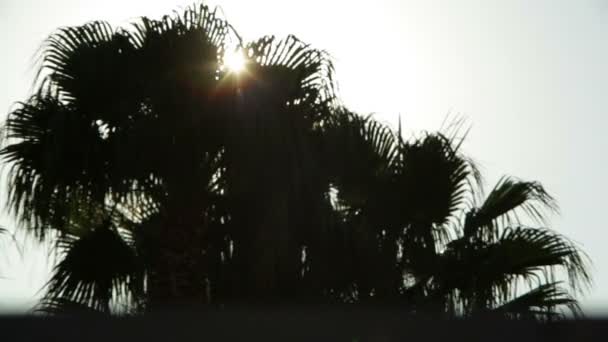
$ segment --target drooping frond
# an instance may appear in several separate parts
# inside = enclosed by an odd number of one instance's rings
[[[480,231],[490,236],[495,236],[499,233],[497,224],[502,223],[503,227],[513,224],[521,224],[518,215],[525,215],[536,223],[543,225],[547,222],[545,214],[547,211],[557,211],[557,206],[554,200],[545,190],[542,185],[536,182],[528,182],[516,180],[509,177],[503,177],[489,194],[481,207],[474,209],[468,213],[465,221],[464,230],[466,236],[471,236]]]
[[[98,317],[107,315],[109,313],[98,310],[86,304],[80,303],[80,302],[64,298],[44,298],[33,310],[33,314],[38,314],[52,316],[71,316],[76,315],[81,316],[85,315]]]
[[[565,307],[576,317],[582,314],[577,302],[567,291],[560,287],[558,281],[539,285],[539,286],[507,302],[492,310],[491,313],[514,319],[535,319],[548,320],[565,317],[566,313],[562,311]]]
[[[590,279],[586,257],[574,244],[562,236],[546,229],[521,227],[516,229],[506,228],[497,241],[487,241],[476,239],[461,238],[450,243],[447,250],[440,255],[440,262],[432,281],[438,286],[439,291],[457,297],[465,312],[473,312],[492,307],[518,295],[521,288],[537,286],[553,282],[561,270],[566,271],[571,288],[575,290],[589,284]]]
[[[523,275],[543,270],[563,268],[567,273],[569,284],[573,289],[583,289],[590,284],[590,275],[588,269],[588,258],[575,244],[563,236],[547,229],[518,227],[513,229],[509,228],[505,229],[497,242],[488,246],[489,252],[486,261],[495,272],[503,271],[503,274]],[[550,277],[543,280],[550,281]]]
[[[65,236],[59,238],[57,245],[64,253],[54,270],[53,274],[47,286],[46,299],[53,303],[65,301],[72,302],[103,312],[109,312],[112,296],[124,296],[135,290],[143,289],[143,277],[133,250],[122,238],[119,234],[108,226],[104,225],[97,228],[81,237]]]
[[[75,202],[82,204],[103,201],[107,189],[104,174],[105,165],[103,159],[98,157],[104,153],[103,141],[100,136],[97,127],[90,125],[75,112],[73,107],[62,103],[55,98],[48,96],[33,96],[28,102],[24,103],[9,115],[6,125],[8,139],[12,140],[12,144],[5,146],[0,153],[9,168],[9,206],[22,222],[28,222],[39,237],[44,235],[44,225],[54,223],[58,229],[62,218],[69,210],[69,206]]]

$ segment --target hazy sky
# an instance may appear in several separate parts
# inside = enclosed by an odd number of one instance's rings
[[[606,236],[605,199],[608,194],[608,158],[604,152],[608,142],[604,132],[608,122],[608,0],[590,0],[408,1],[276,0],[207,1],[221,7],[226,17],[246,40],[269,34],[281,36],[291,33],[310,43],[331,53],[335,61],[342,99],[349,107],[363,113],[374,112],[381,121],[395,124],[400,113],[404,127],[412,132],[437,129],[448,112],[463,114],[473,126],[464,150],[482,166],[489,189],[503,173],[542,182],[559,201],[562,215],[552,217],[553,227],[581,244],[593,261],[594,287],[582,300],[584,309],[608,311],[608,250],[605,246]],[[4,119],[11,105],[29,95],[33,72],[33,56],[43,39],[57,27],[81,24],[89,20],[104,19],[114,24],[128,24],[129,20],[142,15],[157,17],[192,1],[68,0],[41,1],[27,0],[0,0],[0,119]],[[30,247],[21,260],[8,241],[1,241],[0,253],[8,249],[7,257],[0,258],[0,308],[24,309],[33,303],[37,292],[49,273],[41,248]],[[0,223],[8,229],[14,226],[6,215],[1,215]],[[5,198],[5,189],[2,185],[0,196]]]

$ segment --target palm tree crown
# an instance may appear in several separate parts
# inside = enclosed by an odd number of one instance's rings
[[[61,257],[47,286],[43,307],[52,312],[73,309],[116,312],[121,305],[136,311],[178,304],[227,304],[235,302],[318,302],[397,303],[410,311],[435,310],[449,314],[470,315],[492,312],[504,316],[550,318],[578,306],[568,290],[578,291],[590,282],[585,256],[573,243],[549,229],[527,226],[519,217],[531,217],[540,226],[546,225],[544,212],[556,210],[555,202],[539,184],[506,177],[480,202],[481,179],[475,165],[462,154],[455,132],[428,134],[408,142],[397,132],[371,118],[351,113],[338,101],[330,56],[290,36],[281,41],[269,36],[246,44],[226,21],[202,4],[157,20],[140,18],[129,27],[117,29],[102,21],[57,30],[43,45],[38,92],[11,112],[6,124],[7,141],[0,153],[10,167],[9,205],[24,227],[40,239],[52,236]],[[235,73],[225,67],[224,54],[232,49],[244,55],[245,71]],[[565,289],[552,274],[565,269]]]

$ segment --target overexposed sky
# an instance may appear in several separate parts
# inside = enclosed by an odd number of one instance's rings
[[[608,311],[608,250],[605,246],[605,198],[608,193],[608,157],[604,151],[608,144],[604,131],[608,122],[608,0],[461,0],[457,1],[407,0],[344,1],[340,0],[214,0],[206,3],[221,6],[225,16],[246,40],[269,34],[283,36],[292,33],[318,48],[327,50],[334,58],[342,98],[349,107],[363,113],[374,112],[381,121],[395,124],[399,114],[406,131],[436,130],[448,113],[465,115],[472,126],[465,149],[481,166],[490,188],[502,173],[542,182],[560,203],[561,215],[552,218],[553,227],[581,244],[594,262],[595,287],[582,299],[584,309]],[[14,101],[25,100],[32,89],[34,54],[45,37],[59,26],[74,25],[101,18],[119,26],[140,15],[157,17],[192,1],[73,0],[1,0],[0,5],[0,119],[4,119]],[[32,303],[49,270],[43,250],[31,246],[21,259],[8,241],[0,241],[0,254],[7,249],[7,257],[0,257],[0,308],[22,310]],[[0,224],[8,228],[15,226],[8,216],[1,215]],[[2,184],[0,196],[5,198],[5,188]]]

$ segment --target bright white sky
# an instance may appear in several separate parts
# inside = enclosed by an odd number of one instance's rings
[[[404,127],[412,132],[437,129],[448,112],[464,114],[473,126],[464,150],[481,164],[489,187],[503,174],[541,181],[560,202],[561,215],[553,217],[553,227],[580,243],[594,261],[595,286],[583,300],[584,310],[608,310],[608,251],[605,246],[605,198],[608,193],[608,158],[605,152],[608,142],[604,132],[607,126],[608,96],[608,2],[601,0],[487,0],[431,1],[382,0],[368,1],[315,0],[299,1],[273,0],[214,0],[206,3],[221,6],[227,18],[246,40],[269,34],[281,36],[291,33],[333,55],[342,97],[347,106],[363,113],[375,112],[382,121],[395,124],[400,113]],[[57,27],[81,24],[89,20],[104,19],[116,24],[126,24],[132,18],[143,15],[157,17],[192,1],[106,0],[102,1],[68,0],[1,0],[0,5],[0,39],[3,49],[0,55],[0,119],[4,118],[13,102],[27,98],[33,77],[32,58],[43,39]],[[0,263],[0,309],[24,310],[32,304],[49,271],[42,249],[30,246],[21,259],[8,241],[3,241],[0,248],[6,256]],[[9,229],[15,225],[3,214],[0,223]],[[2,185],[0,195],[5,198],[5,189]]]

